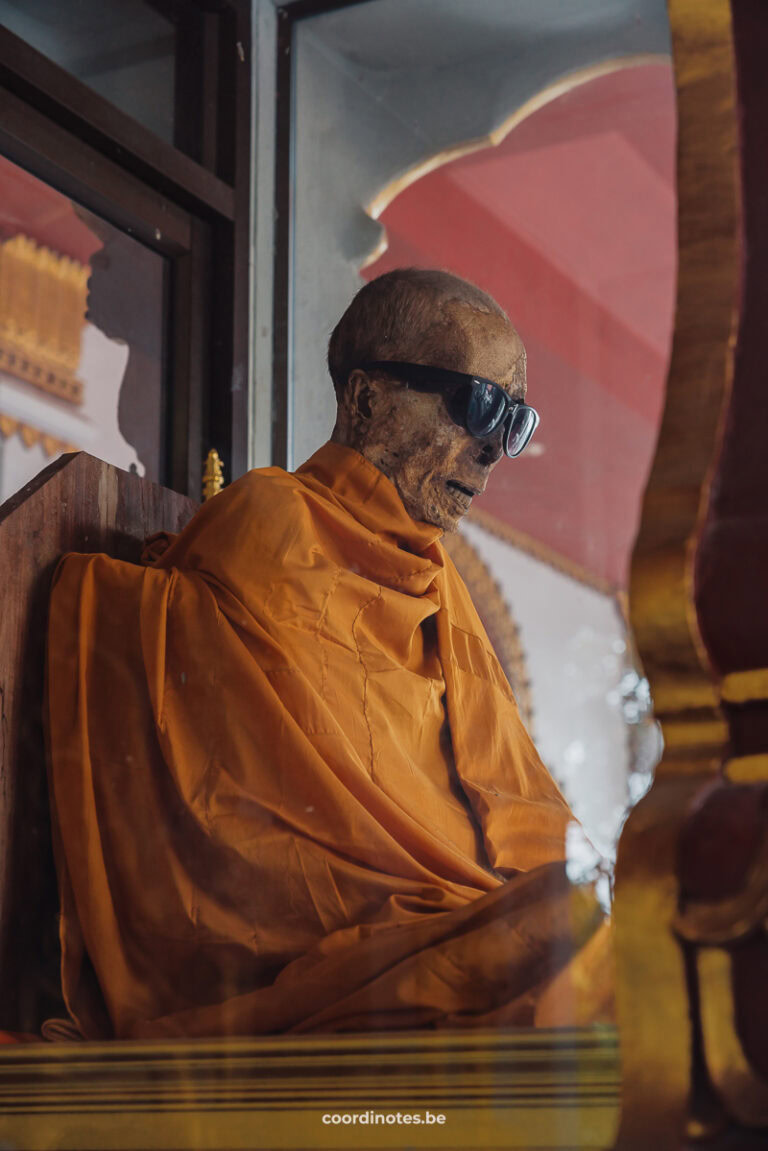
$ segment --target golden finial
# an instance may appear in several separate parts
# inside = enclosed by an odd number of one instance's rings
[[[215,448],[211,448],[206,458],[202,481],[202,491],[203,497],[206,501],[220,492],[224,486],[223,465],[220,456]]]

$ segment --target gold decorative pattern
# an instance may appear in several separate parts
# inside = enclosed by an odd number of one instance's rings
[[[203,500],[207,501],[221,491],[224,486],[223,464],[216,448],[211,448],[206,458],[202,480],[202,492]]]
[[[768,754],[755,754],[731,758],[725,765],[724,769],[726,778],[732,783],[748,784],[768,782]]]
[[[618,592],[616,584],[592,573],[588,569],[569,559],[535,538],[510,526],[493,514],[483,510],[473,509],[469,514],[470,521],[496,537],[580,583],[606,595],[616,596]]]
[[[88,266],[40,246],[22,233],[0,243],[0,370],[36,386],[49,393],[74,403],[82,402],[83,384],[76,376],[80,356],[82,333],[86,317]]]
[[[521,716],[530,734],[533,735],[533,706],[524,650],[520,638],[519,630],[512,613],[489,569],[466,538],[457,533],[444,536],[443,543],[468,588],[470,594],[513,690]]]
[[[720,686],[720,696],[725,703],[741,704],[756,700],[768,700],[768,669],[763,668],[728,673],[723,679]]]
[[[32,447],[35,443],[40,442],[46,454],[49,458],[63,452],[71,452],[80,450],[78,447],[56,437],[42,432],[28,424],[7,416],[0,414],[0,434],[4,438],[9,438],[15,434],[19,435],[26,447]]]

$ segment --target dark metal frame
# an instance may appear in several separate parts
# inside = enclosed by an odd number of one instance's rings
[[[247,469],[248,417],[250,107],[250,6],[247,0],[156,0],[165,14],[179,19],[180,66],[177,72],[177,105],[183,107],[175,147],[160,139],[9,31],[0,27],[0,93],[4,110],[0,126],[0,152],[165,256],[170,263],[171,303],[169,318],[170,381],[166,420],[164,483],[199,499],[203,459],[208,447],[216,445],[232,478]],[[195,60],[194,77],[182,62]]]

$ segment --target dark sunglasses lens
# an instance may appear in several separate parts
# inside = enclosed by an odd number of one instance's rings
[[[505,392],[499,387],[489,382],[484,384],[474,383],[466,412],[467,429],[474,436],[481,437],[489,434],[497,427],[507,408],[507,401]]]
[[[530,441],[539,421],[538,415],[534,409],[525,405],[518,405],[508,417],[504,446],[507,457],[513,458],[519,455]]]
[[[464,426],[465,418],[471,399],[471,386],[468,384],[446,389],[442,394],[445,404],[451,417],[457,424]]]

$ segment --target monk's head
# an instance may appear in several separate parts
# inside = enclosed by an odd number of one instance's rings
[[[457,418],[455,388],[422,391],[424,380],[413,382],[413,372],[387,365],[396,362],[446,369],[496,382],[514,399],[523,400],[526,386],[526,362],[523,344],[499,304],[473,284],[443,271],[401,268],[378,277],[359,291],[331,335],[328,360],[339,407],[332,440],[357,450],[392,480],[411,518],[453,531],[475,497],[485,489],[490,474],[503,454],[504,423],[485,436],[473,436]]]

